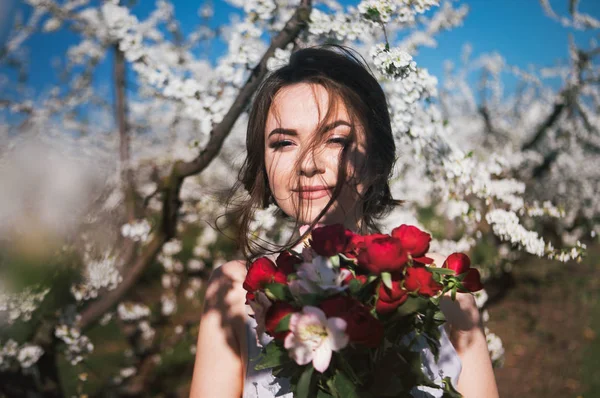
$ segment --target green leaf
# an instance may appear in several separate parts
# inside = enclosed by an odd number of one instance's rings
[[[282,301],[286,301],[291,298],[291,294],[290,294],[288,286],[283,284],[277,283],[268,283],[265,288],[265,293],[269,299],[273,300]]]
[[[292,313],[289,314],[284,316],[279,322],[275,330],[276,333],[281,332],[288,331],[289,329],[289,324]]]
[[[320,299],[321,296],[318,294],[304,294],[300,295],[299,300],[302,306],[310,305],[311,306],[318,306],[321,300]]]
[[[387,272],[382,272],[381,275],[382,283],[383,281],[384,285],[390,289],[392,289],[392,280],[391,273]]]
[[[447,268],[429,267],[425,267],[428,271],[434,273],[434,274],[453,275],[455,274],[455,271],[451,269]]]
[[[316,384],[311,382],[314,371],[314,367],[311,364],[307,365],[300,378],[296,387],[296,393],[293,395],[298,398],[308,398],[314,396],[313,386],[316,387]]]
[[[350,292],[352,295],[356,295],[361,289],[363,285],[362,284],[359,280],[355,279],[351,279],[349,283],[349,288]]]
[[[340,266],[340,259],[338,255],[334,255],[334,256],[329,257],[329,259],[334,268],[339,268]]]
[[[320,389],[319,389],[317,393],[316,398],[335,398],[334,396]]]
[[[348,361],[345,356],[341,353],[335,354],[336,365],[339,364],[340,368],[350,379],[353,384],[357,386],[363,384],[359,377],[356,374],[352,366]]]
[[[341,253],[337,255],[345,262],[349,263],[353,263],[351,264],[356,265],[357,261],[355,258],[351,258],[344,255],[344,254]]]
[[[403,304],[399,306],[396,313],[401,316],[405,316],[417,312],[422,312],[427,306],[429,300],[421,296],[409,296]]]
[[[260,370],[270,368],[281,365],[289,361],[289,357],[287,352],[284,348],[279,346],[275,341],[273,341],[265,346],[261,355],[256,361],[255,370]]]
[[[443,379],[444,387],[444,392],[442,397],[445,398],[462,398],[462,395],[456,390],[452,384],[451,379],[450,377],[446,377]]]
[[[358,392],[356,390],[356,386],[347,376],[343,371],[337,370],[333,380],[333,384],[336,390],[336,397],[345,398],[359,398]]]
[[[446,318],[443,312],[441,311],[436,311],[433,318],[436,321],[441,322],[445,322],[446,320]]]

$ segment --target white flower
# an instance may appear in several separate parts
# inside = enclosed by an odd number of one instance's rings
[[[138,325],[138,329],[142,334],[142,339],[149,342],[150,341],[154,338],[155,334],[156,333],[154,328],[150,325],[148,321],[141,321]]]
[[[172,256],[179,253],[182,249],[182,242],[176,239],[173,239],[163,245],[162,252],[164,255],[168,256]]]
[[[348,344],[349,338],[345,331],[348,324],[343,319],[335,317],[327,318],[324,312],[320,308],[309,306],[305,306],[301,313],[295,313],[291,316],[289,325],[291,333],[285,338],[284,345],[288,351],[291,358],[299,365],[305,365],[312,361],[314,368],[318,371],[322,373],[328,368],[332,355],[332,351],[338,351],[344,348]]]
[[[41,289],[37,286],[27,287],[21,292],[12,294],[2,292],[4,286],[0,286],[0,316],[2,312],[8,312],[8,324],[10,325],[20,318],[21,320],[26,322],[30,320],[33,313],[42,302],[47,294],[50,290],[49,288],[35,292]]]
[[[20,363],[22,368],[28,368],[37,362],[39,358],[43,355],[44,352],[42,348],[36,345],[26,343],[26,344],[21,347],[18,354],[17,358]]]
[[[60,19],[56,18],[49,18],[45,23],[42,29],[45,32],[52,32],[57,30],[61,27],[62,23]]]
[[[351,273],[347,270],[341,271],[333,266],[329,258],[321,256],[314,256],[310,262],[303,262],[297,270],[298,279],[289,282],[289,289],[296,298],[303,294],[312,293],[320,293],[328,295],[345,290],[348,286],[342,286],[343,280]]]
[[[175,298],[171,295],[166,295],[166,294],[161,296],[161,312],[164,316],[168,316],[173,314],[177,309],[177,302]]]
[[[494,367],[498,367],[502,366],[504,358],[505,351],[503,346],[502,341],[497,335],[489,331],[487,327],[484,328],[489,353]]]
[[[56,337],[62,340],[66,344],[65,357],[72,365],[75,365],[83,360],[84,356],[92,352],[94,347],[88,337],[80,333],[79,329],[62,324],[57,326],[54,333]]]
[[[402,79],[408,76],[412,72],[416,72],[416,64],[413,60],[410,54],[397,48],[386,48],[386,46],[382,44],[378,44],[373,49],[371,53],[374,64],[383,75],[395,80]]]
[[[150,316],[150,308],[143,304],[136,303],[132,302],[124,302],[119,304],[117,310],[119,318],[124,321],[134,321],[143,318]]]
[[[474,293],[474,297],[476,302],[477,307],[480,309],[484,306],[488,299],[488,295],[485,289],[483,289],[479,291]]]
[[[137,372],[136,368],[134,367],[129,367],[121,369],[119,373],[121,378],[125,379],[130,377],[136,374]]]
[[[187,264],[187,269],[190,271],[199,271],[205,268],[205,263],[201,260],[192,258],[192,259],[189,260]]]
[[[99,260],[86,260],[86,267],[84,271],[84,283],[71,287],[71,292],[77,301],[86,300],[97,297],[100,289],[114,290],[122,280],[122,278],[116,265],[116,258],[107,253]]]
[[[291,55],[291,51],[293,47],[293,43],[291,43],[285,48],[287,49],[275,48],[274,55],[267,60],[267,69],[270,71],[274,71],[281,68],[289,63]]]
[[[255,211],[253,216],[253,220],[249,224],[249,231],[256,233],[260,230],[268,231],[272,229],[275,224],[277,220],[274,214],[277,209],[276,205],[273,204],[265,209],[260,209]]]
[[[150,223],[145,219],[137,220],[131,223],[127,223],[121,226],[121,232],[122,236],[132,239],[134,241],[138,241],[145,242],[148,238],[151,228]]]
[[[391,16],[395,9],[395,5],[391,1],[387,0],[364,0],[360,2],[357,8],[363,18],[370,21],[377,22],[382,22],[384,23],[389,22]]]
[[[509,241],[522,247],[529,253],[542,257],[545,253],[545,243],[543,238],[539,236],[537,232],[528,230],[520,224],[518,217],[514,212],[507,211],[503,209],[494,209],[486,214],[486,220],[492,227],[495,234],[504,240]]]

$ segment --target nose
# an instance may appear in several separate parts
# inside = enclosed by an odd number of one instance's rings
[[[323,163],[318,161],[318,153],[312,150],[304,154],[300,162],[298,172],[299,176],[312,177],[319,174],[324,174],[324,169],[318,165]]]

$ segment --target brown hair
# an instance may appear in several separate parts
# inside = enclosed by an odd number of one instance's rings
[[[236,240],[248,259],[267,251],[272,252],[282,250],[269,250],[249,238],[249,225],[256,209],[265,208],[273,201],[268,183],[264,149],[266,120],[275,95],[284,87],[300,83],[321,85],[334,100],[330,102],[327,114],[318,127],[319,132],[339,102],[345,105],[354,126],[356,121],[363,127],[366,139],[366,155],[363,163],[364,167],[358,174],[366,189],[360,198],[362,205],[362,224],[370,231],[378,231],[376,220],[382,217],[401,202],[393,199],[388,183],[395,159],[395,146],[385,94],[360,55],[343,46],[328,45],[302,49],[293,53],[288,64],[267,76],[258,90],[249,114],[246,142],[247,155],[238,177],[238,186],[242,185],[250,196],[232,212],[239,224]],[[347,156],[347,147],[342,152],[337,184],[327,205],[313,222],[313,226],[335,201],[346,178],[344,162]],[[301,240],[303,236],[287,243],[286,247],[292,247]],[[356,128],[352,127],[352,134],[356,134]]]

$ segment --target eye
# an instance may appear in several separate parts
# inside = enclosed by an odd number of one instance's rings
[[[276,150],[289,146],[293,145],[293,142],[289,140],[279,140],[277,141],[272,142],[269,144],[269,148]]]
[[[333,137],[329,139],[328,139],[327,143],[336,144],[340,145],[344,147],[348,146],[349,145],[351,141],[348,137],[344,136],[336,136],[338,137]]]

